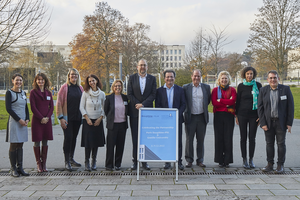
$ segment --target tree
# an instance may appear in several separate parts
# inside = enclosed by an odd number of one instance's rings
[[[251,32],[249,38],[248,42],[249,48],[256,56],[260,55],[260,60],[265,60],[270,61],[279,74],[282,78],[286,73],[289,63],[295,61],[294,59],[290,60],[287,59],[288,51],[297,47],[300,45],[300,24],[299,20],[300,2],[299,0],[263,0],[263,6],[257,10],[259,10],[259,14],[256,14],[256,18],[257,17],[250,27]],[[299,55],[298,57],[295,59],[299,59]]]
[[[189,48],[186,54],[185,60],[186,64],[187,65],[190,72],[191,72],[195,69],[199,69],[201,71],[203,78],[211,70],[211,66],[208,61],[209,60],[210,52],[210,42],[211,44],[210,38],[206,37],[206,36],[203,32],[202,27],[196,34],[195,38],[191,41]]]
[[[49,24],[50,16],[47,15],[47,8],[45,0],[1,0],[0,3],[0,54],[8,49],[12,44],[17,45],[25,44],[31,41],[41,41],[46,37],[49,30]]]
[[[233,41],[228,41],[229,36],[227,35],[226,30],[227,26],[223,29],[218,28],[218,29],[213,25],[212,29],[210,29],[210,34],[209,36],[205,38],[209,45],[210,49],[212,53],[212,59],[214,60],[213,65],[213,70],[212,70],[214,74],[218,74],[220,70],[218,65],[219,63],[219,61],[223,52],[223,47],[231,43]]]
[[[232,78],[236,78],[237,72],[239,72],[242,68],[242,63],[241,65],[242,60],[242,56],[240,54],[236,53],[232,53],[227,56],[229,58],[228,71],[230,74]]]
[[[109,83],[110,75],[118,65],[119,41],[118,39],[120,27],[123,21],[125,20],[121,12],[117,10],[112,8],[105,2],[96,2],[96,8],[93,15],[89,15],[84,17],[83,33],[77,34],[73,40],[70,44],[72,48],[72,52],[71,53],[73,57],[72,62],[74,67],[78,69],[82,72],[85,72],[99,74],[105,79],[106,85],[106,92],[110,92],[110,87]],[[90,62],[91,66],[88,66]],[[87,71],[88,68],[91,71]]]

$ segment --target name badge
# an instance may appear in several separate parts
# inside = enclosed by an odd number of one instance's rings
[[[26,95],[23,95],[22,98],[25,99],[26,99]]]
[[[126,101],[124,101],[124,105],[128,105],[128,102]]]
[[[47,100],[50,100],[51,99],[50,96],[47,96]]]
[[[287,98],[287,96],[285,95],[280,97],[282,101],[283,100],[286,100]]]
[[[254,94],[254,91],[251,91],[252,94]]]

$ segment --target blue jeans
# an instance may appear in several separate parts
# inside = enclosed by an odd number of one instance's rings
[[[284,164],[285,160],[286,150],[285,137],[286,139],[286,130],[282,130],[281,128],[278,120],[272,120],[271,122],[271,126],[268,131],[265,131],[266,148],[267,154],[267,161],[274,164],[274,157],[275,151],[274,147],[275,139],[276,138],[278,153],[278,164]]]

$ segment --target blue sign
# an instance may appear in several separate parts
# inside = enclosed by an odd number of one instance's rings
[[[177,161],[177,142],[178,113],[178,109],[158,108],[140,108],[139,127],[139,137],[138,154],[139,161],[160,161],[164,162],[169,161]]]

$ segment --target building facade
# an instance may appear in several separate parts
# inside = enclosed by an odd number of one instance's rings
[[[180,69],[184,67],[185,45],[165,45],[165,49],[160,51],[159,54],[159,55],[161,62],[161,68],[164,69]]]

